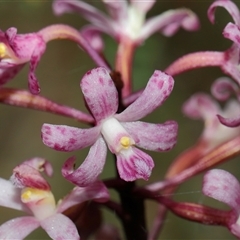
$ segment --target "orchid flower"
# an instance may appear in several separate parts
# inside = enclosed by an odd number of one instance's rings
[[[67,209],[75,205],[93,198],[97,201],[105,201],[109,198],[108,192],[103,183],[97,182],[85,188],[76,187],[64,198],[56,205],[55,200],[48,183],[40,174],[39,171],[44,171],[48,176],[52,175],[53,170],[49,162],[40,158],[33,158],[22,163],[13,170],[13,174],[10,180],[11,181],[0,178],[1,187],[0,196],[0,205],[6,207],[26,212],[29,216],[20,217],[7,221],[0,226],[0,239],[23,239],[33,231],[40,226],[43,228],[52,239],[80,239],[78,232],[73,222],[69,218],[61,213]]]
[[[224,37],[229,39],[233,41],[235,43],[226,51],[225,52],[225,60],[221,67],[223,71],[229,74],[240,84],[240,73],[239,69],[240,51],[240,29],[239,31],[240,23],[240,13],[238,8],[236,4],[233,2],[229,0],[217,0],[209,7],[208,12],[208,16],[211,22],[214,23],[215,19],[214,13],[215,14],[216,7],[222,7],[226,9],[234,20],[235,24],[231,23],[228,23],[226,27],[224,28],[223,33]]]
[[[222,101],[223,101],[229,98],[230,96],[230,94],[234,93],[239,101],[240,101],[239,86],[227,78],[220,78],[216,81],[215,81],[212,87],[212,94],[218,99]],[[239,127],[240,125],[240,112],[239,110],[235,112],[234,116],[229,116],[223,117],[222,115],[218,114],[219,121],[224,125],[228,127]]]
[[[238,180],[230,173],[224,170],[216,169],[207,172],[204,177],[203,184],[203,192],[205,195],[227,204],[232,209],[231,213],[231,217],[229,221],[228,222],[228,227],[231,232],[240,239],[240,184]]]
[[[89,37],[98,38],[97,36],[102,32],[111,36],[120,42],[124,39],[131,39],[136,45],[140,45],[146,39],[155,32],[160,31],[167,36],[171,36],[181,27],[189,31],[197,30],[199,26],[199,22],[197,16],[191,11],[187,9],[170,10],[158,16],[145,20],[147,12],[152,8],[156,1],[155,0],[141,1],[132,0],[128,3],[126,0],[118,1],[103,0],[108,10],[109,16],[107,16],[102,12],[85,2],[76,0],[55,0],[53,4],[53,9],[55,14],[60,15],[64,13],[77,12],[80,14],[92,24],[89,28],[89,34],[87,34],[87,29],[85,29],[85,34]],[[98,43],[97,46],[101,46]]]
[[[173,121],[168,121],[163,124],[157,124],[145,123],[137,120],[146,116],[163,103],[172,91],[174,82],[172,77],[156,70],[150,79],[144,91],[140,97],[121,113],[117,113],[118,107],[118,94],[115,85],[106,69],[102,68],[96,68],[86,73],[80,84],[87,105],[96,121],[96,126],[89,129],[82,129],[61,125],[44,124],[42,128],[42,137],[44,144],[56,150],[69,152],[84,148],[91,145],[90,152],[82,165],[75,171],[73,171],[74,158],[68,159],[63,168],[62,173],[67,179],[80,186],[86,185],[94,181],[102,171],[105,162],[107,149],[106,144],[111,152],[116,155],[117,161],[117,166],[120,177],[126,181],[133,181],[140,178],[147,180],[151,173],[154,163],[151,157],[134,146],[155,151],[165,151],[170,149],[176,144],[177,130],[177,123]]]
[[[0,30],[0,86],[4,84],[15,76],[28,61],[30,64],[30,69],[28,77],[28,83],[31,93],[36,94],[40,93],[40,88],[35,72],[40,60],[46,49],[46,44],[50,41],[56,39],[63,39],[65,38],[77,42],[92,58],[98,65],[108,68],[106,63],[81,35],[78,31],[66,25],[62,25],[51,25],[35,33],[17,34],[17,29],[13,27],[4,32]]]
[[[22,34],[17,34],[17,29],[12,27],[7,30],[6,32],[0,31],[0,85],[4,84],[15,76],[19,72],[26,62],[30,62],[29,83],[29,87],[32,93],[39,93],[39,87],[37,83],[36,77],[34,72],[38,64],[40,59],[44,52],[46,48],[46,44],[44,40],[41,35],[36,33]]]
[[[210,150],[219,145],[239,135],[240,131],[240,127],[238,128],[232,129],[221,124],[218,119],[217,114],[230,116],[235,114],[236,112],[240,110],[240,104],[236,101],[232,100],[228,102],[223,110],[221,110],[220,105],[209,96],[203,93],[199,93],[192,96],[183,106],[183,112],[189,117],[195,119],[203,119],[205,124],[204,129],[199,141],[203,143],[204,147],[202,149],[205,153]]]

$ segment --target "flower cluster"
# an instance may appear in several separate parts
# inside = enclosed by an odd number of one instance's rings
[[[0,206],[22,211],[27,215],[8,220],[0,224],[0,239],[23,239],[40,227],[54,240],[73,239],[87,239],[91,236],[96,239],[120,239],[124,233],[124,239],[158,239],[168,209],[184,219],[208,225],[220,225],[227,228],[236,237],[240,238],[240,183],[230,172],[210,168],[240,155],[240,97],[239,93],[240,75],[239,65],[240,49],[240,12],[236,4],[230,0],[215,0],[209,7],[207,13],[210,22],[214,24],[216,8],[222,7],[231,15],[233,22],[227,23],[223,30],[223,37],[232,41],[231,47],[223,51],[200,51],[186,54],[172,62],[165,70],[160,66],[155,69],[143,89],[133,93],[133,86],[136,76],[141,77],[142,69],[134,67],[135,50],[156,32],[160,32],[166,37],[173,37],[181,28],[191,32],[199,29],[200,21],[194,12],[186,8],[172,9],[151,17],[151,9],[156,9],[157,1],[122,0],[118,1],[102,0],[106,13],[98,9],[86,1],[76,0],[53,0],[52,7],[55,15],[77,12],[89,23],[79,30],[65,24],[52,24],[32,33],[18,33],[17,27],[11,27],[4,31],[0,30],[0,102],[4,104],[38,110],[71,118],[89,126],[82,128],[73,126],[52,124],[55,120],[43,120],[41,129],[37,129],[33,135],[38,136],[45,146],[60,152],[74,152],[89,147],[89,152],[81,164],[76,167],[76,156],[67,157],[61,168],[61,177],[75,186],[65,197],[56,202],[49,183],[40,172],[44,172],[50,178],[53,173],[53,166],[45,158],[35,157],[18,164],[13,170],[10,181],[0,177]],[[37,76],[36,71],[49,42],[57,39],[67,39],[82,49],[96,65],[79,77],[82,99],[88,112],[61,104],[43,96]],[[173,113],[178,113],[177,104],[172,104],[170,95],[177,94],[173,77],[186,71],[210,66],[218,67],[233,79],[223,76],[214,81],[208,92],[193,93],[182,105],[182,116],[204,121],[202,132],[196,142],[192,139],[190,126],[184,133],[192,145],[178,154],[171,162],[162,152],[172,150],[177,143],[178,129],[182,132],[182,122],[174,120],[161,120]],[[220,201],[230,206],[230,210],[221,210],[197,203],[176,201],[172,197],[177,189],[183,182],[208,169],[203,178],[203,194]],[[28,90],[5,87],[11,81],[27,63],[29,63]],[[156,201],[157,205],[156,215],[151,225],[146,223],[145,214],[147,208],[144,204],[146,200]],[[110,35],[117,47],[114,63],[110,62],[104,50],[109,47],[102,34]],[[109,223],[102,214],[102,206],[111,211],[121,220],[123,232],[119,231],[113,222]],[[108,149],[116,170],[114,177],[105,180],[103,172],[106,162]],[[163,162],[169,165],[163,176],[156,170],[155,181],[152,175],[154,166]],[[152,124],[146,120],[151,113],[157,114]],[[164,109],[170,113],[166,117],[163,108],[156,112],[168,100],[169,105]],[[118,199],[110,194],[109,189],[114,189],[118,195]],[[135,70],[140,72],[139,76],[132,74]],[[58,87],[53,87],[51,91],[59,91]],[[147,59],[140,59],[146,66]],[[147,225],[153,226],[148,231]],[[171,158],[177,152],[172,152]],[[140,185],[137,180],[143,180]],[[231,99],[234,94],[235,100]]]

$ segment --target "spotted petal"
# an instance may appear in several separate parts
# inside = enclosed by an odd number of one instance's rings
[[[102,171],[105,163],[107,151],[107,148],[105,142],[101,136],[94,144],[90,149],[88,156],[86,158],[80,167],[74,171],[73,169],[75,161],[75,158],[72,157],[67,160],[64,165],[62,169],[62,173],[63,175],[66,179],[80,187],[87,186],[92,183],[95,182]]]
[[[118,94],[114,83],[111,78],[109,72],[104,68],[101,67],[88,71],[84,76],[80,84],[83,93],[87,104],[89,108],[97,122],[107,118],[115,114],[118,108]]]
[[[203,193],[208,196],[225,203],[235,210],[238,215],[239,215],[240,211],[240,185],[238,181],[233,175],[228,172],[224,170],[216,169],[207,172],[204,177],[203,184]]]
[[[151,77],[146,87],[142,93],[139,98],[126,108],[122,113],[115,115],[118,120],[124,122],[135,121],[140,119],[144,117],[150,113],[158,107],[163,104],[170,94],[173,88],[174,82],[173,78],[170,76],[160,71],[156,70],[152,76]]]
[[[63,125],[59,125],[43,124],[42,129],[42,137],[43,143],[49,147],[59,151],[63,151],[68,152],[84,148],[93,144],[97,139],[100,133],[100,129],[99,127],[95,127],[87,129],[82,129]]]
[[[133,147],[126,150],[121,150],[119,154],[117,154],[117,168],[120,176],[123,180],[128,181],[133,181],[138,179],[142,179],[147,180],[151,174],[152,168],[154,167],[154,163],[152,159],[149,155],[138,149],[134,147]]]
[[[27,236],[33,231],[40,226],[40,224],[38,220],[34,217],[28,217],[30,216],[26,217],[21,217],[9,220],[0,226],[0,239],[16,239],[21,240],[25,238]]]
[[[45,230],[52,239],[57,239],[61,240],[66,239],[76,240],[80,240],[80,238],[77,230],[76,227],[72,221],[67,217],[60,213],[57,213],[44,220],[40,223],[42,228]]]
[[[62,212],[71,207],[80,203],[93,199],[96,201],[100,202],[104,202],[108,200],[109,198],[109,194],[107,189],[103,183],[99,181],[98,181],[85,187],[75,187],[60,203],[57,208],[57,212]]]
[[[137,146],[148,150],[159,151],[165,151],[169,150],[176,144],[177,136],[177,132],[178,126],[176,122],[172,121],[168,121],[163,124],[154,124],[142,122],[132,122],[122,123],[122,124],[127,131],[133,138]]]

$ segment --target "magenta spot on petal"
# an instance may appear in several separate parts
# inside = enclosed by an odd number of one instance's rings
[[[65,147],[62,147],[58,144],[54,144],[53,148],[56,150],[61,151],[65,151],[66,150]]]
[[[163,86],[164,82],[163,81],[159,81],[158,86],[159,89],[161,90]]]
[[[218,190],[218,187],[214,186],[209,186],[208,189],[209,192],[214,192]]]
[[[90,75],[91,74],[91,70],[89,70],[86,74],[86,75]]]
[[[159,74],[155,72],[153,75],[154,77],[158,77],[159,75]]]
[[[69,144],[75,144],[76,143],[76,139],[72,138],[69,139]]]
[[[102,77],[99,78],[99,83],[102,85],[104,85],[104,82]]]

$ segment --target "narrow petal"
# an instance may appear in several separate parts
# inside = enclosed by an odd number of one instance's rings
[[[224,118],[223,116],[219,115],[217,115],[218,118],[220,122],[224,125],[228,127],[239,127],[240,125],[240,115],[237,116],[232,118]]]
[[[138,149],[134,147],[133,147],[126,150],[121,150],[121,151],[117,156],[117,166],[120,177],[121,178],[126,181],[133,181],[138,179],[142,179],[146,180],[150,177],[153,166],[154,168],[154,163],[152,159],[149,155]]]
[[[65,240],[69,239],[74,240],[80,240],[80,237],[76,228],[76,227],[72,221],[67,217],[60,213],[57,213],[42,221],[40,222],[41,226],[47,233],[52,239],[57,240]]]
[[[233,175],[228,172],[224,170],[216,169],[207,172],[204,177],[203,184],[203,188],[202,190],[204,194],[215,199],[225,203],[235,210],[238,214],[239,216],[240,210],[240,185],[238,181]]]
[[[148,150],[157,151],[165,151],[169,150],[176,144],[177,138],[177,134],[178,126],[176,122],[172,121],[168,121],[162,124],[154,124],[142,122],[132,122],[122,123],[122,124],[127,131],[133,138],[137,146]]]
[[[94,25],[96,25],[100,27],[104,32],[108,32],[109,33],[113,31],[112,28],[111,20],[102,12],[97,9],[91,5],[86,3],[86,2],[74,0],[69,1],[59,0],[55,0],[53,3],[53,10],[56,15],[61,15],[65,13],[69,13],[76,12],[78,13]]]
[[[17,188],[8,180],[7,180],[0,178],[0,187],[1,185],[0,192],[0,206],[14,209],[23,211],[27,211],[27,207],[22,203],[21,198],[21,189]]]
[[[211,22],[214,23],[215,19],[215,11],[217,7],[222,7],[226,9],[232,17],[235,23],[239,25],[240,25],[240,13],[238,8],[234,3],[234,2],[227,0],[218,0],[214,2],[213,3],[209,8],[208,11],[208,17]]]
[[[42,39],[36,46],[36,47],[33,52],[30,59],[30,70],[28,76],[28,85],[29,89],[32,94],[39,94],[40,92],[40,87],[39,83],[35,74],[36,69],[44,52],[45,52],[46,46],[45,42]]]
[[[95,182],[102,171],[105,163],[107,151],[107,148],[105,142],[101,136],[94,144],[90,149],[89,153],[88,155],[84,161],[80,166],[80,167],[73,171],[75,160],[76,159],[72,157],[67,160],[64,165],[62,169],[62,174],[66,179],[75,184],[78,186],[82,187],[87,186],[93,182]]]
[[[172,90],[174,85],[174,81],[172,77],[160,71],[156,70],[149,80],[147,85],[146,87],[142,93],[139,98],[138,98],[121,113],[115,115],[118,120],[123,122],[134,121],[138,120],[144,117],[153,111],[158,107],[163,104],[170,94]]]
[[[142,29],[141,33],[139,37],[142,40],[146,39],[154,33],[158,31],[161,31],[164,35],[169,36],[171,36],[175,34],[180,27],[182,27],[188,31],[195,31],[199,29],[200,24],[198,19],[195,13],[194,14],[191,10],[185,9],[179,9],[175,10],[169,10],[160,15],[151,18],[147,20]]]
[[[0,239],[8,239],[8,240],[12,239],[12,240],[16,239],[21,240],[25,238],[27,236],[33,231],[40,226],[40,224],[38,220],[34,217],[20,217],[8,221],[6,222],[0,226]]]
[[[80,203],[90,200],[94,200],[98,202],[104,202],[108,200],[109,198],[109,194],[108,190],[102,182],[98,181],[97,181],[85,187],[76,187],[64,198],[61,201],[57,208],[57,212],[62,212],[71,207]]]
[[[128,5],[126,0],[116,1],[107,0],[103,0],[112,19],[113,20],[117,22],[121,23],[122,20],[127,18],[127,15]]]
[[[80,85],[85,98],[87,104],[89,108],[97,122],[107,118],[115,114],[118,108],[118,94],[116,88],[112,79],[111,78],[109,72],[104,68],[101,67],[94,69],[87,72],[82,79]]]
[[[44,144],[49,147],[59,151],[63,151],[68,152],[73,151],[84,148],[91,145],[95,142],[98,137],[100,132],[100,128],[99,127],[95,127],[87,129],[82,129],[63,125],[59,125],[43,124],[42,129],[42,139]]]

